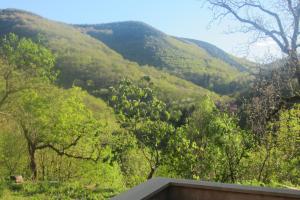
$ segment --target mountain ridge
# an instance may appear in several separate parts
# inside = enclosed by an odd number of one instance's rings
[[[249,71],[247,67],[237,59],[214,45],[205,42],[192,39],[180,38],[168,35],[143,22],[129,21],[123,22],[118,22],[88,25],[74,25],[83,32],[101,41],[122,55],[127,59],[138,63],[141,65],[150,65],[176,76],[192,82],[200,86],[222,94],[229,94],[246,86],[241,80],[245,79],[245,74]],[[240,81],[237,84],[236,80]]]
[[[174,98],[180,94],[180,98],[191,97],[200,97],[204,95],[211,95],[218,98],[218,95],[210,91],[193,84],[187,81],[158,70],[139,66],[137,63],[124,59],[123,56],[112,49],[102,42],[88,35],[81,32],[76,28],[71,25],[64,23],[50,20],[26,11],[21,11],[14,9],[0,10],[0,35],[2,36],[8,33],[13,32],[22,37],[26,37],[42,42],[45,46],[53,51],[57,58],[56,68],[60,70],[59,83],[65,87],[70,87],[74,84],[80,86],[89,91],[97,90],[108,87],[115,84],[123,78],[128,77],[136,81],[146,75],[152,77],[152,81],[158,86],[162,93],[166,93],[165,97],[169,95]]]

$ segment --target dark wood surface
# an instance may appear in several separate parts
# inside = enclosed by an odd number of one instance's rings
[[[293,200],[300,199],[300,190],[281,189],[277,189],[261,187],[244,186],[240,185],[232,184],[227,184],[210,182],[178,179],[154,178],[116,197],[112,198],[112,200]]]

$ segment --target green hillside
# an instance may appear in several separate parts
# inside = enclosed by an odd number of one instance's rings
[[[294,80],[296,62],[290,59],[282,68],[273,70],[277,63],[271,63],[258,69],[260,73],[254,76],[255,65],[245,59],[234,57],[215,46],[206,42],[169,36],[143,23],[137,22],[129,22],[100,25],[73,25],[49,20],[29,12],[12,9],[0,10],[0,199],[36,199],[75,199],[100,200],[111,199],[117,195],[155,177],[162,177],[180,179],[204,180],[219,183],[250,185],[298,189],[300,185],[300,139],[300,105],[297,101],[300,86]],[[73,12],[80,17],[85,12]],[[285,61],[279,59],[278,64]],[[105,15],[99,11],[99,16]]]
[[[98,39],[130,60],[137,62],[142,65],[152,65],[159,69],[162,69],[178,77],[183,78],[196,84],[221,94],[230,94],[240,90],[246,85],[247,73],[247,67],[240,63],[239,60],[210,44],[194,40],[177,38],[167,35],[144,23],[140,22],[122,22],[105,24],[91,25],[79,25],[81,31],[90,35]]]
[[[28,37],[36,41],[39,40],[56,54],[57,63],[57,67],[60,71],[59,83],[66,87],[69,87],[75,84],[84,88],[90,91],[97,89],[106,88],[114,84],[126,76],[134,80],[137,80],[146,75],[149,75],[154,83],[158,83],[157,85],[165,95],[178,98],[178,94],[182,94],[181,98],[188,97],[200,97],[209,94],[215,97],[219,96],[207,90],[182,79],[175,77],[152,68],[144,67],[141,68],[137,63],[126,60],[118,53],[108,47],[100,41],[81,32],[73,26],[58,22],[52,21],[28,12],[10,9],[0,10],[0,36],[12,32],[22,36]]]
[[[229,54],[224,51],[216,46],[207,42],[197,40],[193,39],[185,38],[177,38],[183,41],[188,43],[195,44],[201,48],[206,50],[210,55],[218,59],[220,59],[224,62],[230,65],[235,68],[239,71],[244,72],[248,71],[247,65],[245,63],[241,63],[241,61]]]

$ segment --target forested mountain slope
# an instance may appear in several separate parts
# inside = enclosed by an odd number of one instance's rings
[[[177,38],[185,42],[195,44],[201,48],[206,50],[211,56],[221,60],[226,63],[235,68],[239,71],[241,72],[245,72],[249,71],[248,67],[254,64],[246,60],[245,59],[243,63],[241,60],[241,59],[229,54],[223,50],[214,45],[207,42],[193,39],[185,38]]]
[[[237,59],[211,44],[195,40],[178,38],[170,36],[144,23],[140,22],[129,21],[127,22],[121,22],[105,24],[87,25],[78,25],[82,32],[86,33],[98,39],[130,60],[137,62],[142,65],[152,65],[159,69],[162,69],[181,78],[183,78],[196,84],[221,94],[230,94],[239,90],[245,86],[246,79],[248,79],[248,67]]]
[[[52,21],[25,11],[10,9],[0,10],[0,35],[2,36],[10,32],[13,32],[21,36],[28,37],[38,42],[38,40],[55,53],[57,62],[57,67],[60,71],[59,81],[64,87],[69,87],[74,84],[82,87],[90,91],[106,88],[114,84],[123,78],[128,77],[134,80],[137,80],[144,76],[150,76],[155,84],[159,87],[158,89],[170,98],[177,97],[200,97],[208,94],[215,97],[219,96],[205,89],[179,78],[150,67],[140,67],[137,63],[126,60],[118,53],[113,50],[100,41],[93,38],[81,32],[73,26],[58,22]]]

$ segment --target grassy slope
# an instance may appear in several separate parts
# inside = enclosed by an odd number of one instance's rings
[[[167,71],[172,74],[185,79],[203,87],[216,91],[220,93],[227,94],[235,90],[236,88],[229,89],[236,80],[245,78],[248,74],[242,73],[248,70],[240,63],[238,59],[234,59],[228,54],[214,46],[207,43],[201,46],[193,40],[190,41],[169,36],[161,32],[146,24],[139,22],[120,22],[116,23],[93,25],[82,25],[78,26],[82,31],[102,41],[110,47],[120,53],[126,58],[137,62],[142,65],[148,64]]]
[[[167,95],[173,98],[196,97],[200,97],[204,95],[211,95],[217,98],[217,95],[205,89],[177,77],[163,73],[156,69],[146,67],[142,68],[136,63],[126,60],[120,55],[100,41],[80,32],[79,30],[69,25],[63,23],[55,22],[27,12],[16,10],[0,10],[0,34],[3,35],[10,32],[14,32],[22,36],[29,37],[36,39],[39,34],[39,38],[46,46],[54,51],[57,57],[57,67],[61,72],[60,79],[60,83],[69,88],[74,82],[78,85],[90,90],[104,88],[117,82],[123,77],[127,76],[135,81],[145,75],[150,75],[154,83],[159,83],[158,87]],[[177,95],[182,93],[182,97]]]

